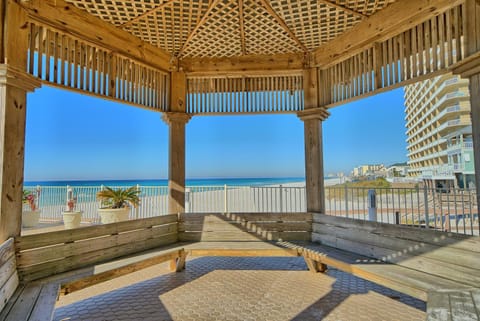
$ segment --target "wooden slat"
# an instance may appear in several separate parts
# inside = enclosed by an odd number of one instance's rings
[[[452,319],[449,296],[444,293],[433,291],[428,294],[427,309],[427,321],[452,321]]]
[[[350,219],[319,214],[313,214],[314,222],[321,224],[328,224],[348,228],[360,228],[369,233],[383,234],[388,236],[420,242],[444,247],[445,246],[480,253],[480,239],[477,237],[471,237],[458,234],[429,230],[420,230],[413,228],[382,223],[357,220]]]
[[[1,285],[0,290],[0,310],[1,312],[5,308],[6,310],[6,305],[8,305],[10,300],[14,294],[16,290],[19,285],[19,278],[18,274],[16,270],[13,271],[15,272],[13,272],[5,283]]]
[[[39,296],[42,286],[37,284],[31,283],[26,285],[22,292],[20,296],[17,300],[5,319],[5,321],[9,321],[28,320],[32,310]]]
[[[5,262],[4,262],[0,268],[0,286],[2,286],[9,280],[12,275],[16,270],[16,260],[14,256],[12,256]]]
[[[177,224],[175,223],[149,228],[130,231],[108,236],[104,236],[85,240],[81,240],[73,243],[62,244],[25,251],[17,253],[17,263],[20,268],[44,262],[66,258],[73,256],[77,256],[94,251],[116,247],[120,247],[123,245],[133,242],[143,241],[168,235],[177,233]]]
[[[312,227],[310,222],[265,222],[261,221],[255,222],[250,221],[245,223],[233,221],[210,221],[206,222],[194,221],[187,221],[179,223],[179,231],[212,231],[223,230],[221,231],[230,230],[230,231],[243,230],[284,231],[311,231]]]
[[[134,253],[164,245],[175,243],[178,239],[177,234],[171,234],[139,242],[134,242],[118,247],[114,247],[86,253],[79,256],[73,256],[67,259],[57,260],[39,264],[29,267],[18,269],[21,279],[25,281],[29,281],[76,269],[98,263],[106,262],[114,258],[117,258]]]
[[[211,232],[205,231],[207,232],[179,232],[179,241],[206,241],[210,242],[225,241],[240,241],[238,242],[247,241],[280,241],[278,240],[289,241],[295,240],[302,241],[309,241],[311,238],[311,232],[271,232],[267,231],[263,232],[234,232],[226,231],[228,232],[220,231]]]
[[[52,320],[55,308],[55,304],[58,298],[60,287],[59,283],[46,283],[48,284],[43,284],[37,300],[29,318],[29,321],[39,321]]]
[[[153,266],[182,256],[183,249],[169,251],[149,258],[123,266],[99,273],[71,282],[62,285],[61,293],[65,295],[109,280]]]
[[[17,251],[21,251],[36,248],[63,243],[74,242],[80,240],[125,232],[140,229],[148,228],[154,226],[177,222],[177,217],[176,213],[171,215],[159,216],[145,219],[131,220],[123,222],[109,224],[99,225],[72,230],[67,230],[37,234],[33,235],[22,236],[15,239],[15,244]]]
[[[350,241],[358,247],[360,251],[363,249],[375,255],[375,248],[386,253],[390,252],[398,254],[384,257],[378,257],[383,260],[401,264],[401,261],[414,257],[423,257],[435,260],[435,264],[442,266],[443,263],[448,264],[454,264],[457,266],[467,268],[472,274],[472,281],[476,274],[480,276],[480,256],[472,255],[472,252],[446,246],[440,246],[422,242],[384,235],[383,233],[369,233],[362,229],[339,227],[313,223],[314,231],[322,237],[337,238]]]
[[[228,213],[224,214],[218,213],[208,213],[204,214],[200,213],[183,213],[179,215],[179,221],[186,221],[202,219],[202,220],[207,219],[210,217],[215,218],[220,218],[225,220],[238,221],[274,221],[272,222],[281,221],[295,221],[299,222],[312,220],[312,214],[308,213]]]

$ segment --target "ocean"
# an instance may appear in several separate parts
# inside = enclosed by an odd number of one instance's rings
[[[29,187],[38,186],[89,186],[133,186],[137,185],[144,186],[168,186],[168,179],[131,179],[129,180],[80,180],[36,181],[25,181],[24,186]],[[305,182],[305,177],[278,177],[276,178],[209,178],[187,179],[185,184],[188,186],[221,186],[225,185],[232,186],[256,186],[280,184],[299,182]]]

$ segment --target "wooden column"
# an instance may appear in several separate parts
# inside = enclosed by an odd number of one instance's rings
[[[323,164],[322,124],[323,121],[329,116],[329,112],[323,107],[318,107],[324,97],[319,97],[319,82],[317,68],[308,68],[303,71],[305,110],[298,113],[298,117],[304,122],[305,165],[307,204],[307,212],[325,213],[324,173]]]
[[[171,72],[170,107],[170,112],[164,113],[163,118],[169,127],[169,169],[168,173],[169,179],[169,195],[168,202],[169,214],[185,213],[185,151],[186,147],[185,136],[185,127],[191,116],[185,113],[186,109],[186,77],[184,72]]]
[[[464,41],[467,57],[452,67],[453,73],[461,75],[461,77],[469,79],[471,109],[472,131],[474,150],[474,158],[475,174],[477,197],[477,203],[480,207],[480,0],[466,0],[465,4],[466,8],[466,22],[465,39]]]
[[[323,162],[322,126],[322,122],[328,117],[329,113],[325,108],[316,108],[299,112],[298,115],[304,123],[305,157],[306,192],[307,200],[307,212],[325,213],[324,173]]]
[[[185,213],[185,126],[190,118],[190,116],[184,113],[178,113],[170,112],[164,114],[163,118],[169,127],[169,158],[168,185],[169,193],[168,202],[169,214]]]
[[[40,86],[40,82],[24,72],[27,65],[28,31],[25,12],[14,1],[0,1],[0,24],[2,28],[0,59],[0,184],[0,243],[8,238],[20,235],[21,225],[23,182],[25,130],[26,114],[26,93]]]

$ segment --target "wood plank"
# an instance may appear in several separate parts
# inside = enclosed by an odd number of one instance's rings
[[[131,220],[122,222],[84,227],[73,230],[67,230],[23,236],[15,238],[15,244],[17,251],[21,251],[29,249],[52,245],[60,243],[74,242],[80,240],[114,234],[116,234],[137,229],[143,229],[159,225],[172,223],[177,221],[177,214],[153,217],[145,219]]]
[[[312,221],[312,214],[308,213],[204,213],[206,214],[198,213],[181,213],[179,216],[179,222],[195,220],[208,220],[210,217],[215,219],[219,218],[226,221],[236,221],[240,222],[247,221],[263,221],[268,222],[289,221],[299,222],[306,221]]]
[[[21,5],[27,12],[30,18],[42,24],[44,24],[94,45],[139,61],[151,66],[167,71],[170,69],[170,54],[161,49],[141,40],[133,35],[76,7],[75,5],[68,3],[63,0],[34,0],[30,1],[22,1]]]
[[[368,233],[361,229],[347,229],[339,227],[314,223],[314,230],[317,234],[332,236],[361,244],[358,246],[377,247],[391,250],[395,252],[402,253],[391,257],[385,258],[386,261],[398,262],[409,257],[421,255],[425,257],[439,261],[440,266],[441,262],[450,263],[480,271],[480,256],[471,254],[473,252],[460,249],[429,244],[406,239],[401,239],[380,234]]]
[[[11,257],[8,261],[4,263],[0,269],[0,286],[3,286],[10,278],[15,272],[16,270],[16,262],[15,257]]]
[[[43,262],[65,258],[90,252],[115,247],[120,247],[128,243],[142,241],[154,238],[177,233],[177,224],[173,223],[140,230],[129,231],[118,234],[83,240],[72,243],[67,243],[25,251],[17,253],[17,263],[19,267],[23,267],[37,264]]]
[[[177,241],[177,234],[172,234],[139,242],[134,242],[118,247],[109,248],[91,252],[78,256],[73,256],[69,258],[38,264],[36,265],[18,269],[20,277],[23,281],[29,281],[38,279],[64,272],[92,265],[94,264],[106,262],[112,259],[117,258],[138,252],[150,249],[164,245],[172,244]]]
[[[156,256],[123,266],[99,273],[95,273],[94,275],[71,282],[62,285],[61,290],[62,295],[66,295],[73,292],[119,277],[125,275],[144,269],[148,267],[181,257],[181,253],[182,249],[165,252]]]
[[[237,233],[226,231],[228,232],[179,232],[179,240],[184,241],[206,241],[210,242],[223,241],[276,241],[280,240],[289,241],[291,240],[306,241],[310,240],[311,236],[311,232],[260,232],[256,233],[252,232],[237,232]]]
[[[58,298],[60,287],[59,283],[47,283],[42,286],[38,299],[36,302],[28,321],[39,321],[52,320],[55,308],[55,304]]]
[[[385,223],[357,220],[320,214],[314,214],[314,223],[327,224],[347,228],[357,228],[362,229],[369,233],[381,234],[403,239],[416,241],[444,247],[447,246],[468,251],[479,252],[480,254],[480,239],[477,237],[471,237],[454,233],[443,232],[439,231],[419,229],[406,226],[399,226]]]
[[[371,46],[374,42],[386,40],[407,30],[451,8],[461,4],[464,1],[458,0],[403,0],[389,5],[385,8],[377,12],[334,39],[320,46],[314,53],[316,65],[324,68],[331,66],[356,54]]]
[[[245,222],[227,221],[228,222],[220,221],[210,221],[204,222],[197,220],[193,221],[187,221],[179,223],[179,231],[185,232],[186,231],[236,231],[240,230],[245,231],[254,231],[258,230],[265,231],[303,231],[312,232],[312,226],[310,222],[265,222],[261,221],[255,222],[249,221]]]
[[[9,321],[28,320],[32,310],[39,296],[42,286],[38,284],[33,283],[25,284],[25,287],[19,298],[18,298],[8,314],[5,319],[5,321]]]
[[[321,240],[322,244],[334,247],[340,249],[353,252],[383,261],[391,263],[414,270],[427,273],[431,275],[437,276],[447,280],[471,286],[475,286],[480,283],[480,270],[460,266],[453,263],[447,263],[432,259],[424,255],[409,254],[407,249],[399,251],[349,240],[338,238],[334,236],[317,234],[313,236],[313,241]]]
[[[451,311],[450,306],[450,301],[448,295],[444,293],[435,291],[428,292],[427,309],[427,321],[451,321],[452,319]]]
[[[11,275],[7,281],[0,288],[0,310],[1,312],[5,308],[8,303],[9,305],[9,300],[11,299],[19,285],[19,277],[17,271],[15,270]]]
[[[464,320],[479,321],[477,311],[471,295],[469,291],[458,291],[453,292],[448,293],[452,315],[452,320]]]
[[[12,256],[15,252],[14,245],[14,240],[13,238],[9,238],[4,242],[0,245],[0,267],[4,264],[9,261]]]
[[[284,249],[280,248],[274,249],[222,249],[191,249],[187,250],[188,255],[195,257],[202,256],[224,256],[247,257],[251,257],[258,256],[269,257],[298,256],[298,251],[291,249]]]

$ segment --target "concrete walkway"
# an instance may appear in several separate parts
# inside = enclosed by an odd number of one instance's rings
[[[61,298],[57,305],[54,320],[113,320],[117,321],[128,320],[179,320],[183,321],[218,320],[354,320],[425,320],[425,306],[424,302],[333,269],[324,274],[313,274],[306,270],[306,266],[302,258],[271,258],[205,257],[188,260],[186,271],[179,273],[170,273],[167,264],[162,264],[82,290]]]

